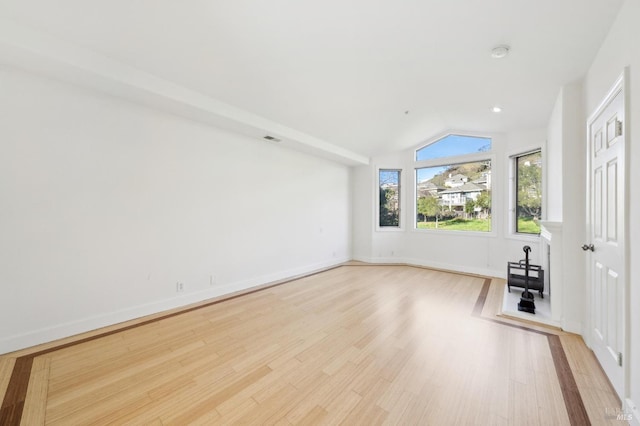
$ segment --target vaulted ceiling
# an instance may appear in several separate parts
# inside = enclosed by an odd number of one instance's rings
[[[141,0],[88,1],[84,0],[0,0],[0,17],[116,63],[136,69],[272,123],[311,137],[321,149],[329,146],[365,157],[412,146],[448,128],[501,132],[545,127],[560,87],[583,76],[597,52],[620,7],[623,0],[445,0],[326,0],[320,1],[268,0]],[[503,59],[492,59],[491,48],[503,44],[511,46],[510,54]],[[495,104],[504,108],[499,115],[490,110]]]

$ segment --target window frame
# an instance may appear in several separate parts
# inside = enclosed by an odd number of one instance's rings
[[[519,239],[527,240],[538,241],[540,237],[540,233],[534,234],[535,233],[518,232],[517,226],[518,180],[518,160],[522,157],[536,153],[540,153],[542,170],[540,183],[541,187],[541,212],[539,220],[542,221],[545,213],[546,197],[545,177],[544,172],[545,164],[544,147],[539,146],[523,150],[509,156],[509,166],[510,170],[509,183],[509,207],[508,211],[509,221],[509,234]]]
[[[403,194],[404,182],[404,171],[402,167],[385,167],[375,166],[375,179],[376,185],[374,186],[375,192],[374,198],[375,202],[374,217],[375,231],[380,232],[398,232],[405,230],[403,214],[404,212],[404,198]],[[386,171],[397,172],[399,173],[398,184],[398,226],[380,226],[380,173]]]
[[[468,156],[474,156],[480,154],[489,154],[493,152],[493,137],[485,134],[482,135],[465,132],[449,132],[445,134],[432,139],[430,139],[413,150],[413,161],[417,163],[434,161],[437,162],[442,162],[442,160],[449,158],[460,158]],[[476,151],[464,154],[452,155],[454,156],[437,157],[432,159],[418,160],[418,152],[427,147],[435,144],[450,136],[454,136],[479,139],[488,139],[491,144],[491,149],[484,151]]]
[[[477,132],[461,132],[451,131],[430,139],[411,150],[413,168],[412,205],[413,205],[412,212],[412,231],[420,233],[443,235],[491,237],[497,236],[495,208],[496,210],[496,186],[495,181],[492,185],[491,190],[491,214],[490,231],[477,231],[424,229],[418,228],[417,223],[418,208],[417,205],[417,170],[423,168],[444,166],[486,161],[490,161],[491,165],[492,179],[495,168],[496,161],[494,144],[496,139],[494,135]],[[487,151],[483,151],[460,155],[423,160],[417,160],[417,151],[429,145],[437,142],[451,135],[491,139],[491,149]]]

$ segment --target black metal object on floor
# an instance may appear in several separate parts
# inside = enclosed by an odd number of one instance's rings
[[[528,289],[533,292],[538,291],[540,298],[544,298],[543,292],[544,290],[544,271],[540,265],[530,264],[526,267],[526,260],[523,259],[517,262],[508,262],[507,281],[508,291],[511,292],[511,287],[525,288],[525,271],[528,271]]]
[[[525,253],[525,289],[522,294],[520,301],[518,304],[518,310],[530,313],[535,314],[535,310],[534,295],[529,290],[529,254],[532,249],[528,246],[524,246],[523,250]]]

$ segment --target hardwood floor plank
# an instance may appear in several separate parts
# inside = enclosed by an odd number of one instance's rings
[[[611,413],[616,413],[618,409],[623,409],[622,404],[609,381],[604,374],[593,374],[594,371],[601,371],[594,354],[585,346],[581,336],[567,335],[560,337],[570,367],[573,372],[576,384],[588,415],[593,424],[621,424],[616,418],[606,417]]]
[[[540,407],[536,392],[534,387],[520,380],[510,380],[509,402],[511,409],[509,415],[509,422],[513,424],[532,425],[537,425],[542,424],[539,417]],[[534,380],[532,375],[529,380]]]
[[[305,425],[326,424],[325,419],[328,414],[325,409],[317,405],[310,410],[302,417],[300,418],[298,423],[294,423],[296,424]]]
[[[235,409],[230,411],[226,416],[221,416],[220,421],[216,424],[229,425],[234,425],[239,423],[239,419],[245,416],[245,415],[258,407],[258,404],[252,399],[245,399],[241,404],[237,405]],[[180,426],[180,423],[166,423],[169,424],[175,424],[176,426]],[[195,420],[197,423],[202,417]]]
[[[284,417],[288,410],[288,401],[295,397],[299,391],[295,387],[289,384],[283,386],[278,388],[278,390],[265,399],[259,402],[257,408],[246,414],[237,421],[241,424],[249,424],[262,425],[273,424]]]
[[[567,359],[559,337],[557,336],[548,336],[549,344],[553,357],[556,370],[559,380],[565,404],[571,424],[574,425],[580,425],[591,424],[585,408]]]
[[[214,409],[228,399],[234,396],[234,395],[260,378],[268,374],[272,371],[269,367],[263,366],[254,371],[243,375],[232,382],[222,389],[215,392],[211,395],[206,395],[198,401],[176,410],[176,414],[163,418],[163,421],[173,422],[177,424],[187,424]]]
[[[16,358],[10,357],[0,357],[0,401],[4,400],[5,393],[6,393],[9,382],[16,360]]]
[[[22,416],[25,401],[34,358],[31,356],[25,356],[15,359],[14,366],[9,379],[2,404],[0,407],[0,424],[9,426],[12,425],[18,425]]]
[[[550,368],[544,373],[536,373],[534,379],[536,396],[536,400],[544,407],[550,407],[550,409],[539,412],[540,422],[544,424],[566,425],[570,424],[570,420],[566,408],[558,404],[552,402],[562,398],[562,392],[554,371]],[[553,367],[553,361],[550,357],[545,360],[549,365],[549,367]]]
[[[346,388],[343,392],[336,392],[338,395],[327,405],[326,410],[328,414],[325,420],[327,424],[342,424],[351,412],[358,404],[363,399],[360,395],[354,391]]]
[[[376,404],[381,395],[389,388],[391,383],[384,379],[378,379],[374,384],[365,390],[357,393],[362,397],[358,403],[344,419],[344,424],[355,425],[378,425],[383,424],[389,413]]]
[[[128,363],[121,363],[116,366],[110,365],[97,367],[91,377],[83,376],[81,381],[72,381],[73,377],[66,379],[61,386],[58,382],[50,382],[50,401],[49,405],[50,411],[49,415],[55,418],[58,412],[66,412],[68,404],[91,404],[119,393],[124,389],[135,387],[146,380],[150,380],[171,370],[179,368],[179,360],[181,356],[201,347],[203,342],[195,342],[172,351],[163,352],[154,358],[146,353],[138,359],[134,354],[125,358]],[[100,354],[96,354],[96,362],[101,363]]]
[[[388,413],[383,424],[388,425],[396,425],[401,424],[401,420],[406,410],[408,409],[415,397],[413,393],[396,388],[395,389],[396,393],[393,394],[393,397],[388,399],[387,408],[383,407]],[[385,395],[390,395],[390,392]]]
[[[46,406],[40,403],[47,399],[51,359],[47,357],[39,357],[34,359],[23,411],[21,424],[28,425],[40,425],[45,423],[46,415]]]

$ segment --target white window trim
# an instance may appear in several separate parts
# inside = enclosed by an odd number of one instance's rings
[[[374,229],[377,232],[405,232],[405,221],[404,217],[406,203],[405,176],[406,175],[405,168],[401,166],[396,165],[387,167],[379,166],[374,167],[375,172],[374,179],[374,210],[374,219],[373,217]],[[379,179],[381,170],[398,171],[400,172],[400,179],[399,183],[400,187],[399,196],[399,226],[380,226],[379,222],[380,214],[380,183]]]
[[[508,191],[507,226],[506,238],[519,241],[530,242],[540,242],[540,234],[517,233],[516,228],[516,219],[515,215],[516,205],[516,158],[539,151],[541,153],[543,170],[542,177],[542,208],[540,220],[544,220],[546,216],[546,180],[545,176],[546,164],[545,148],[544,145],[533,145],[519,150],[509,155],[507,159],[509,169],[508,172]]]
[[[480,153],[475,153],[451,157],[442,157],[435,159],[416,161],[414,161],[414,169],[429,167],[434,167],[451,164],[459,164],[476,162],[488,160],[492,160],[494,154],[490,152],[478,152]]]

